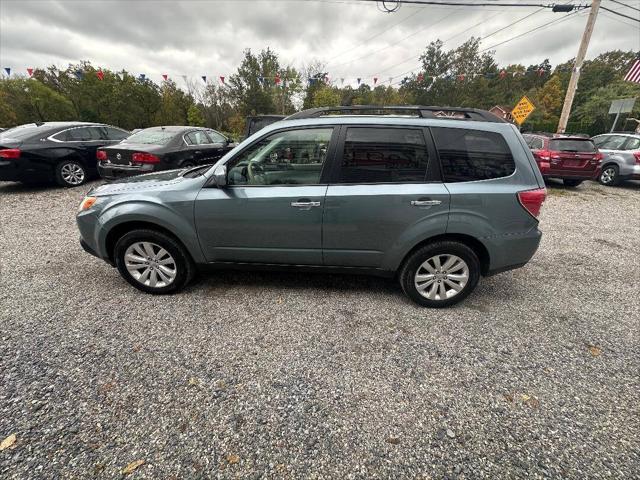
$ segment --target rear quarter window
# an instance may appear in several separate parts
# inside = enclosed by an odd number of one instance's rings
[[[510,150],[502,135],[497,133],[466,129],[435,127],[431,129],[442,167],[443,178],[445,182],[462,182],[492,179],[506,177],[514,173],[515,169],[515,163]]]
[[[580,139],[561,139],[554,139],[550,140],[549,145],[549,149],[552,151],[583,152],[591,153],[596,151],[595,145],[593,141],[589,139],[582,140]]]

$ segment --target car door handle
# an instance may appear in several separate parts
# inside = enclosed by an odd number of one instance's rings
[[[321,203],[318,201],[295,201],[290,204],[293,207],[301,208],[305,209],[309,209],[313,207],[319,207]]]
[[[431,206],[440,205],[442,202],[439,200],[415,200],[411,201],[411,206]]]

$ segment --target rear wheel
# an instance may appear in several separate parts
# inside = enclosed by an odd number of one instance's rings
[[[609,186],[617,185],[619,182],[619,169],[617,165],[611,164],[607,165],[603,168],[599,177],[599,181],[602,185]]]
[[[415,302],[422,306],[439,308],[453,305],[463,300],[476,288],[480,275],[480,263],[477,256],[473,250],[464,244],[452,241],[443,241],[434,243],[423,247],[411,254],[406,261],[400,273],[400,282],[405,294]]]
[[[155,294],[164,294],[177,292],[186,286],[193,277],[195,272],[194,264],[185,248],[171,236],[152,230],[135,230],[126,234],[116,242],[114,254],[116,265],[122,277],[135,287],[144,292]]]
[[[563,179],[563,184],[567,187],[576,187],[580,185],[583,181],[584,180],[567,179]]]
[[[61,162],[56,166],[55,173],[55,179],[57,184],[63,187],[76,187],[84,184],[87,180],[87,173],[85,167],[79,162],[75,160],[66,160]]]

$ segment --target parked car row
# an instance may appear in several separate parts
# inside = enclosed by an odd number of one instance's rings
[[[615,185],[624,180],[640,179],[640,134],[632,133],[615,133],[599,135],[590,138],[581,136],[559,135],[540,133],[527,133],[522,135],[531,150],[544,178],[555,178],[562,179],[565,186],[576,187],[585,180],[596,180],[605,185]]]
[[[42,122],[23,125],[0,132],[0,181],[16,181],[29,184],[52,181],[63,187],[76,187],[97,176],[110,179],[141,173],[200,165],[214,162],[236,145],[231,140],[214,130],[204,128],[180,126],[154,127],[132,133],[116,127],[97,123],[75,122]]]

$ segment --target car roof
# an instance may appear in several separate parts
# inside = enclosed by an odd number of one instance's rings
[[[262,134],[288,127],[351,125],[363,124],[377,126],[446,127],[462,128],[487,131],[501,132],[515,128],[512,123],[502,122],[492,122],[446,118],[422,118],[414,116],[392,115],[369,115],[358,114],[354,115],[329,115],[313,118],[282,120],[269,125],[258,131]]]
[[[161,130],[174,133],[178,133],[187,131],[192,130],[202,130],[207,129],[206,127],[188,126],[168,125],[170,126],[157,126],[145,128],[139,131],[152,130]],[[140,132],[135,132],[138,133]]]

